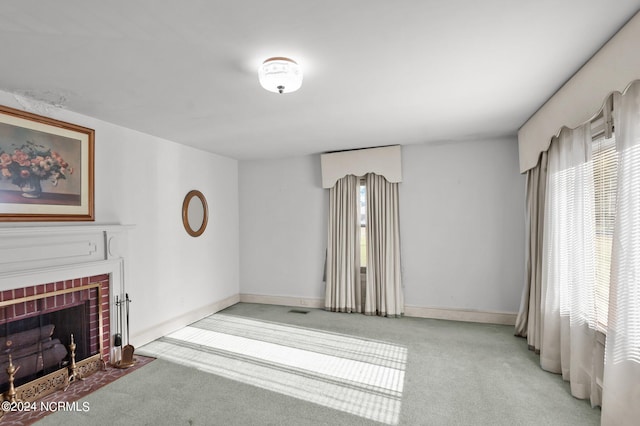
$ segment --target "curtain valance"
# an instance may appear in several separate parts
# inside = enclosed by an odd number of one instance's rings
[[[401,153],[401,145],[345,151],[325,154],[321,154],[322,184],[323,188],[330,188],[334,186],[337,180],[347,175],[363,176],[369,173],[374,173],[385,177],[388,182],[393,183],[398,183],[402,181]]]
[[[640,56],[637,52],[637,42],[640,38],[640,11],[608,42],[530,118],[518,131],[520,172],[523,173],[537,165],[540,153],[548,150],[552,137],[559,135],[562,126],[574,128],[591,119],[602,106],[605,99],[614,91],[623,92],[631,82],[640,78]]]

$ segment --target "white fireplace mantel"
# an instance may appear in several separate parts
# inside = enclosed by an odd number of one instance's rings
[[[65,225],[13,227],[0,227],[0,291],[26,288],[39,285],[107,274],[109,278],[109,312],[116,312],[114,299],[117,294],[121,297],[125,294],[126,263],[128,247],[128,230],[133,229],[133,225],[94,224],[90,225]],[[110,330],[116,330],[117,320],[115,315],[109,315]]]
[[[0,228],[0,291],[40,284],[103,274],[111,274],[113,294],[123,293],[125,285],[125,260],[127,256],[127,231],[135,227],[131,225],[94,224],[88,225],[34,226]]]

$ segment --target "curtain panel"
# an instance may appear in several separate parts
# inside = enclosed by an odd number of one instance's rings
[[[325,301],[325,309],[337,312],[362,312],[360,277],[360,238],[358,177],[349,175],[338,180],[330,190],[327,255]]]
[[[544,224],[544,217],[547,177],[548,154],[545,150],[540,156],[538,164],[527,172],[526,189],[525,224],[527,230],[526,237],[525,254],[526,276],[520,307],[516,321],[516,335],[527,338],[529,349],[539,353],[540,349],[542,318],[541,317],[542,269],[542,255]]]
[[[590,399],[592,406],[602,404],[596,377],[603,361],[598,359],[598,343],[596,339],[596,323],[595,304],[596,282],[595,241],[595,203],[593,167],[591,160],[591,124],[587,123],[575,129],[563,129],[557,139],[553,141],[549,150],[548,183],[545,210],[541,305],[542,323],[540,361],[543,369],[560,374],[569,381],[572,395],[582,399]]]
[[[636,424],[640,418],[640,82],[634,82],[623,95],[617,95],[614,99],[614,119],[618,157],[617,194],[617,213],[613,237],[606,351],[603,384],[602,425],[619,425]]]
[[[400,248],[399,209],[398,183],[389,183],[383,176],[370,173],[366,175],[367,223],[367,252],[365,314],[394,317],[400,317],[404,312],[404,303],[401,276]]]

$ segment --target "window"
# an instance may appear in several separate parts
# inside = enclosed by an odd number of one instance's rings
[[[364,178],[360,179],[359,188],[359,198],[360,220],[360,260],[361,270],[366,269],[367,261],[367,213],[366,209],[367,205],[366,200],[366,186]]]
[[[617,155],[614,135],[607,139],[602,133],[595,136],[592,145],[592,156],[594,183],[595,206],[595,259],[596,291],[595,297],[597,329],[605,333],[608,321],[608,307],[611,261],[612,243],[616,210],[617,168]]]

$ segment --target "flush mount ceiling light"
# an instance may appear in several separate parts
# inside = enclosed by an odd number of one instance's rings
[[[302,69],[294,60],[284,57],[272,57],[264,61],[260,66],[258,71],[260,84],[266,90],[277,93],[288,93],[296,91],[301,87],[303,76]]]

